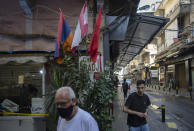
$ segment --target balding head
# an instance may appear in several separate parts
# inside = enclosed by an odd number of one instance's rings
[[[75,98],[75,94],[71,87],[65,86],[67,87],[63,87],[59,88],[56,92],[56,96],[57,95],[59,94],[64,96],[68,95],[69,97],[69,99],[74,99]]]
[[[63,87],[59,88],[56,92],[55,99],[55,103],[58,105],[63,105],[61,106],[57,106],[59,107],[63,107],[65,108],[70,106],[71,105],[76,105],[76,99],[75,94],[71,87]],[[63,104],[60,104],[61,103]]]
[[[59,88],[56,92],[55,99],[55,103],[60,116],[63,118],[67,119],[65,120],[70,120],[74,117],[77,112],[76,101],[75,94],[71,87],[63,87]]]

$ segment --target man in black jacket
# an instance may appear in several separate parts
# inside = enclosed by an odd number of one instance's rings
[[[145,81],[141,80],[138,80],[137,83],[137,92],[135,92],[130,95],[129,96],[125,104],[124,108],[124,112],[127,112],[128,114],[127,123],[129,126],[129,130],[132,131],[149,131],[149,127],[146,120],[148,110],[148,106],[151,104],[150,101],[149,97],[145,94],[144,95],[145,87]]]

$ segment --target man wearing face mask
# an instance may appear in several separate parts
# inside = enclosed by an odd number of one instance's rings
[[[138,80],[137,83],[137,92],[135,92],[128,96],[127,100],[124,107],[124,112],[127,112],[128,114],[127,123],[129,127],[129,131],[149,131],[149,127],[146,120],[148,110],[148,106],[151,104],[150,101],[149,97],[145,94],[144,95],[145,87],[145,81],[141,80]]]
[[[57,131],[99,131],[99,129],[97,123],[93,117],[87,112],[76,106],[76,99],[75,94],[71,87],[62,87],[58,89],[55,96],[55,104],[56,104],[59,115],[60,115],[58,120]]]

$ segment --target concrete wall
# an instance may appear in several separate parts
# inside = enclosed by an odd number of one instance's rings
[[[159,8],[160,9],[164,9],[164,17],[170,18],[170,23],[169,21],[165,28],[163,29],[167,29],[163,32],[161,32],[157,41],[158,45],[158,52],[162,51],[169,46],[174,43],[174,42],[173,38],[177,38],[178,36],[178,23],[177,19],[179,12],[180,14],[180,9],[178,5],[179,5],[179,0],[163,0]],[[158,12],[154,13],[157,15],[159,14],[159,10],[156,11]],[[168,29],[174,30],[177,30],[175,31],[169,31]]]
[[[158,53],[161,49],[162,51],[162,48],[161,37],[160,35],[157,39],[157,51]]]
[[[0,126],[2,131],[17,131],[15,130],[20,131],[46,131],[46,123],[44,118],[29,116],[1,116],[0,119]]]
[[[157,41],[158,41],[157,47],[157,51],[158,53],[164,50],[165,48],[165,33],[164,32],[159,35],[161,36],[159,36]]]
[[[168,0],[168,1],[165,6],[165,17],[175,9],[175,4],[176,6],[179,2],[179,0]]]
[[[184,21],[184,25],[185,27],[189,25],[190,25],[191,21],[190,23],[190,13],[186,14],[185,13]],[[191,12],[191,14],[192,14],[192,13]]]
[[[165,46],[167,47],[174,43],[173,38],[178,38],[178,31],[174,31],[166,30],[165,33]],[[177,19],[176,19],[166,28],[169,29],[174,30],[178,30],[178,26]]]
[[[27,18],[24,11],[20,5],[19,6],[19,1],[5,0],[1,0],[0,3],[0,20],[1,18],[0,25],[0,51],[15,51],[28,50],[26,47],[26,41],[28,41],[32,42],[32,48],[29,50],[49,50],[54,51],[56,42],[55,38],[57,37],[58,24],[59,18],[58,8],[62,8],[61,9],[68,24],[73,34],[75,30],[80,13],[84,3],[84,1],[80,0],[44,0],[38,1],[37,0],[36,5],[32,10],[32,18]],[[31,20],[32,24],[32,29],[31,34],[33,34],[40,35],[40,37],[25,39],[20,38],[25,36],[24,35],[29,34],[27,33],[26,32],[26,19]],[[90,12],[88,15],[89,27],[90,34],[93,30],[93,15],[92,17],[91,11],[87,11]],[[53,39],[45,38],[46,37],[41,37],[41,35],[51,36],[53,37]],[[19,37],[14,37],[16,36],[21,36]]]
[[[194,21],[194,0],[191,0],[191,9],[190,18],[190,22],[193,23]]]

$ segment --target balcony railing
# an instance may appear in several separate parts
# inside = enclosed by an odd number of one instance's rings
[[[182,30],[181,28],[178,35],[180,36],[178,37],[187,37],[187,36],[192,34],[192,26],[190,25],[186,27],[185,26]]]
[[[185,44],[189,43],[193,41],[194,33],[194,29],[193,31],[194,27],[190,25],[186,27],[180,32],[179,33],[178,37],[179,35],[179,41],[180,41],[184,44]]]

